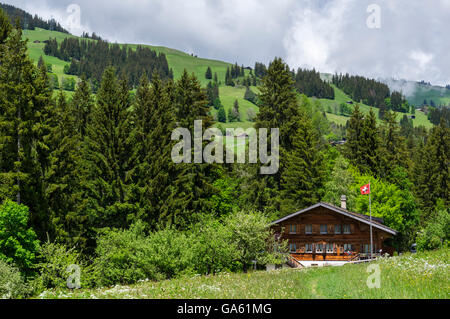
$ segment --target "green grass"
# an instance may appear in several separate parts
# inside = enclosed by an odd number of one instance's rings
[[[369,289],[367,285],[367,281],[372,272],[368,272],[368,264],[350,265],[338,267],[313,268],[298,270],[289,269],[272,272],[259,271],[247,274],[223,274],[216,276],[204,276],[186,277],[158,282],[145,281],[134,285],[90,290],[84,289],[73,292],[66,290],[53,290],[42,293],[39,298],[64,298],[84,299],[93,298],[126,299],[134,298],[143,299],[292,299],[389,299],[393,298],[404,299],[448,299],[450,295],[450,275],[449,262],[450,250],[446,248],[438,251],[414,254],[409,254],[399,257],[383,259],[372,264],[379,265],[381,279],[380,288]]]
[[[337,107],[338,108],[341,103],[352,101],[356,104],[352,99],[336,86],[332,85],[335,91],[335,100],[323,99],[319,99],[320,102],[327,114],[327,118],[331,121],[337,124],[341,125],[345,125],[350,118],[349,116],[344,116],[328,112],[329,108],[334,112],[334,108]],[[422,112],[416,110],[416,119],[413,120],[413,125],[416,127],[420,126],[424,126],[429,129],[433,127],[433,125],[428,119],[426,115]],[[381,124],[382,122],[379,118],[379,109],[370,107],[370,106],[360,103],[359,104],[362,113],[369,114],[371,108],[373,109],[377,117],[378,124]],[[404,115],[412,115],[409,113],[404,113],[396,112],[399,122]]]
[[[199,80],[202,86],[206,86],[209,81],[205,77],[205,73],[208,66],[211,67],[213,74],[217,72],[219,81],[224,82],[226,70],[231,64],[226,62],[215,60],[199,58],[178,50],[168,48],[159,46],[154,46],[144,45],[160,53],[166,54],[169,65],[173,70],[175,79],[179,79],[185,68],[190,73],[194,73]],[[46,63],[51,63],[53,68],[53,73],[59,77],[60,83],[62,77],[69,77],[76,78],[78,77],[63,74],[64,66],[68,63],[57,58],[44,55],[43,49],[46,44],[41,42],[54,37],[59,42],[68,37],[77,38],[68,34],[52,31],[45,30],[37,28],[36,30],[25,30],[23,37],[29,39],[28,46],[30,58],[36,63],[42,55]],[[223,104],[227,112],[233,106],[235,99],[239,100],[242,122],[221,124],[226,128],[235,128],[239,127],[246,128],[252,127],[253,123],[249,122],[247,118],[247,110],[251,108],[258,112],[258,107],[248,101],[244,100],[245,88],[240,86],[234,87],[220,86],[220,96]],[[319,99],[326,112],[330,106],[333,111],[334,107],[351,100],[345,93],[335,86],[335,100]],[[433,126],[429,121],[424,113],[417,111],[414,126],[422,125],[429,129]],[[341,125],[345,125],[349,117],[333,114],[327,112],[328,119],[331,121]],[[371,107],[360,103],[360,107],[363,113],[368,114]],[[127,44],[127,46],[136,50],[137,44]],[[404,114],[398,112],[399,121]],[[322,75],[326,80],[330,80],[328,75]],[[418,86],[424,90],[428,88],[424,86]],[[378,117],[378,109],[374,109],[377,115]],[[32,43],[36,40],[42,43]],[[251,88],[257,93],[257,88]],[[450,101],[450,90],[446,90],[449,92],[449,103]],[[68,92],[69,97],[74,93]],[[246,76],[250,72],[246,69]],[[430,90],[430,92],[436,92],[436,90]],[[212,110],[214,115],[216,110]]]

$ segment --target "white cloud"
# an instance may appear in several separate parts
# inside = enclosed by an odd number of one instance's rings
[[[450,27],[450,0],[419,1],[401,0],[283,0],[276,1],[258,0],[126,0],[76,0],[6,0],[6,2],[47,18],[53,17],[68,27],[69,15],[66,11],[68,4],[77,3],[81,8],[81,26],[71,30],[79,35],[82,31],[96,32],[111,41],[162,45],[191,52],[203,57],[213,58],[252,66],[255,61],[270,62],[275,56],[284,57],[292,67],[314,67],[323,72],[347,72],[377,78],[404,78],[410,80],[423,80],[438,84],[450,84],[450,60],[448,56],[450,45],[447,34]],[[367,7],[376,3],[381,9],[381,29],[369,29],[366,24],[368,16]]]

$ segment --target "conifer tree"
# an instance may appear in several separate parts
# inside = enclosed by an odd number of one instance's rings
[[[286,154],[286,162],[282,177],[282,188],[283,200],[281,206],[281,212],[282,216],[288,215],[294,212],[315,204],[320,201],[322,195],[324,178],[324,174],[323,157],[319,151],[318,142],[318,138],[315,133],[311,121],[305,114],[299,122],[299,128],[294,138],[293,146],[293,150]]]
[[[368,116],[365,118],[361,135],[361,158],[357,160],[359,167],[363,173],[372,173],[372,175],[377,175],[379,164],[379,150],[380,144],[379,133],[377,127],[376,116],[372,108],[371,108]]]
[[[379,176],[390,181],[390,173],[398,166],[408,169],[410,164],[410,161],[407,153],[405,139],[400,134],[400,127],[397,121],[395,112],[388,111],[385,116],[380,132],[381,132],[381,144],[379,157],[380,157],[379,165],[380,169]]]
[[[115,75],[115,68],[109,67],[105,72],[97,96],[97,105],[93,110],[91,119],[88,123],[84,155],[86,175],[83,182],[84,196],[89,203],[86,209],[91,218],[94,222],[93,227],[112,227],[125,228],[136,213],[136,207],[128,202],[129,198],[129,172],[132,168],[130,162],[131,147],[130,137],[131,133],[130,118],[130,102],[129,89],[125,80],[118,81]]]
[[[443,200],[445,205],[449,206],[450,198],[450,167],[449,163],[450,153],[450,129],[446,125],[444,119],[441,119],[440,125],[433,128],[425,145],[418,148],[418,154],[415,160],[413,177],[415,194],[419,201],[421,207],[425,214],[425,220],[427,220],[429,215],[433,210],[439,199]]]
[[[74,95],[72,99],[72,108],[75,113],[76,129],[81,135],[81,137],[86,136],[86,130],[88,123],[90,117],[93,109],[94,104],[94,100],[92,96],[92,93],[89,82],[87,81],[85,76],[82,76],[80,81],[77,87]]]
[[[363,153],[362,141],[361,137],[364,129],[364,116],[360,109],[359,105],[357,104],[348,123],[347,134],[347,142],[345,145],[344,152],[346,156],[350,161],[350,163],[356,166],[360,166],[362,161]]]
[[[259,172],[254,171],[251,173],[253,180],[249,181],[251,185],[248,193],[249,199],[256,209],[263,211],[267,210],[273,212],[280,211],[280,204],[281,200],[280,193],[282,181],[281,177],[285,168],[287,159],[286,155],[290,153],[295,149],[294,144],[295,137],[300,126],[300,120],[299,107],[292,77],[288,67],[282,60],[277,58],[270,65],[266,76],[262,79],[263,83],[260,89],[260,111],[256,118],[255,129],[267,128],[269,133],[268,141],[271,140],[270,132],[272,128],[278,128],[280,133],[280,166],[277,174],[271,175],[259,175]]]
[[[218,122],[225,123],[227,122],[226,112],[223,106],[221,106],[218,110]]]
[[[76,245],[81,248],[86,248],[88,236],[86,232],[88,226],[86,222],[88,218],[79,206],[80,198],[81,173],[80,168],[82,157],[81,158],[82,144],[81,135],[77,128],[78,124],[76,120],[76,116],[72,104],[67,103],[66,97],[62,90],[58,94],[55,113],[55,119],[57,124],[51,135],[51,142],[50,167],[46,176],[47,191],[45,196],[48,197],[51,220],[51,224],[50,235],[60,241],[72,245]]]
[[[134,182],[138,190],[138,201],[141,208],[141,218],[154,228],[159,224],[164,224],[170,216],[171,211],[167,211],[169,198],[172,194],[172,184],[174,176],[175,168],[171,158],[171,151],[174,144],[171,140],[171,135],[176,126],[174,108],[170,98],[173,93],[173,85],[164,85],[156,72],[152,77],[151,88],[146,76],[142,77],[137,92],[133,115],[135,126],[133,133],[134,151],[135,168],[132,173]]]
[[[179,227],[185,227],[192,222],[198,220],[201,213],[205,213],[210,211],[210,203],[209,199],[216,191],[212,184],[217,176],[216,165],[205,163],[196,165],[193,160],[192,164],[182,163],[176,165],[176,173],[173,178],[171,196],[166,203],[165,211],[168,213],[160,217],[162,223],[168,224],[172,224]],[[209,114],[209,109],[207,105],[206,97],[201,87],[199,82],[194,75],[189,75],[185,70],[179,81],[176,84],[176,120],[179,127],[188,129],[193,135],[194,129],[194,121],[199,120],[203,120],[203,130],[211,128],[213,124],[213,120]],[[194,158],[194,150],[192,150],[192,161]]]
[[[42,237],[48,227],[47,205],[44,192],[44,177],[48,168],[49,162],[48,158],[49,154],[48,137],[50,135],[53,118],[52,113],[51,89],[45,68],[36,69],[28,57],[26,41],[22,40],[22,32],[19,28],[11,31],[7,40],[1,45],[0,56],[0,169],[2,184],[0,195],[4,198],[14,199],[19,203],[24,203],[29,207],[32,214],[31,221],[38,234]]]
[[[210,67],[208,66],[207,70],[205,74],[205,78],[209,80],[213,79],[212,78],[212,71]]]

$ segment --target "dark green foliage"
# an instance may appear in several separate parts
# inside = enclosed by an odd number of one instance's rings
[[[30,207],[32,223],[41,237],[48,226],[47,204],[44,192],[45,188],[44,178],[49,165],[49,136],[54,125],[52,94],[49,77],[47,77],[45,65],[39,70],[35,68],[27,55],[26,41],[22,41],[22,33],[19,29],[12,31],[10,36],[0,51],[0,178],[3,182],[0,188],[1,199],[13,199]]]
[[[18,8],[11,5],[0,3],[0,8],[9,16],[10,22],[14,24],[18,18],[20,23],[20,27],[25,30],[25,29],[30,30],[35,30],[35,28],[39,28],[47,30],[56,31],[64,33],[70,33],[62,27],[59,23],[52,19],[46,21],[36,15],[34,17],[30,14]]]
[[[61,86],[63,90],[70,91],[75,91],[75,87],[76,83],[74,78],[64,78],[63,76],[62,81],[62,86]]]
[[[441,121],[441,119],[444,119],[445,123],[446,123],[447,127],[450,127],[450,109],[449,107],[445,107],[437,108],[430,107],[429,109],[428,118],[434,125],[439,125]]]
[[[343,75],[339,75],[335,74],[332,79],[332,83],[342,90],[348,95],[355,101],[359,103],[360,102],[370,106],[378,107],[384,102],[386,98],[390,97],[390,91],[389,87],[385,84],[374,80],[365,78],[360,76],[350,76],[349,74]]]
[[[85,175],[83,179],[84,197],[89,202],[86,212],[94,223],[95,227],[127,227],[137,212],[136,206],[128,202],[130,187],[129,172],[132,168],[130,161],[130,156],[132,149],[130,138],[131,133],[130,116],[130,108],[131,104],[128,85],[125,80],[117,81],[114,68],[108,68],[105,72],[97,97],[97,104],[92,113],[91,121],[88,123],[83,156]]]
[[[172,187],[171,196],[165,203],[165,212],[160,215],[161,222],[184,227],[198,219],[199,214],[210,211],[210,204],[208,200],[216,191],[213,185],[217,173],[214,165],[205,163],[201,164],[193,164],[182,163],[176,165],[176,172],[172,181]],[[203,130],[210,128],[214,124],[209,112],[206,96],[200,86],[200,84],[193,74],[191,77],[185,70],[180,80],[176,83],[175,92],[176,120],[179,127],[188,129],[193,135],[194,129],[194,121],[199,120],[203,120]],[[194,160],[194,150],[191,150],[192,158]]]
[[[246,90],[244,97],[245,100],[249,101],[254,104],[257,105],[258,99],[256,94],[250,89],[249,85],[247,85]]]
[[[212,78],[212,71],[210,67],[208,67],[206,72],[205,74],[205,78],[211,80]]]
[[[219,106],[218,113],[218,119],[217,117],[218,122],[225,123],[227,122],[227,119],[226,112],[223,106],[221,106],[220,108]]]
[[[380,132],[381,145],[379,153],[380,162],[379,163],[379,176],[388,180],[390,180],[390,176],[393,170],[398,166],[409,168],[410,160],[408,157],[405,140],[400,133],[400,127],[397,121],[395,113],[390,111],[386,113]]]
[[[60,90],[57,100],[55,114],[55,120],[57,124],[50,137],[50,143],[51,147],[49,168],[46,177],[46,197],[49,202],[49,209],[51,221],[51,229],[48,230],[52,236],[62,242],[73,244],[77,244],[81,247],[85,248],[87,239],[86,236],[86,216],[79,206],[81,201],[80,194],[80,187],[82,179],[81,165],[82,163],[82,136],[79,130],[80,123],[77,119],[77,113],[73,104],[67,103],[64,93]]]
[[[66,38],[59,45],[55,39],[49,39],[46,44],[44,50],[45,54],[59,58],[66,61],[71,62],[69,67],[65,69],[65,73],[78,76],[85,75],[87,79],[94,79],[98,83],[100,82],[103,74],[108,66],[115,66],[118,75],[126,74],[127,80],[132,87],[137,87],[140,79],[144,74],[151,75],[156,71],[163,80],[173,79],[173,73],[169,68],[165,54],[162,53],[158,54],[147,47],[138,46],[136,50],[117,44],[111,44],[103,40],[93,41],[89,41],[85,39]]]
[[[320,201],[322,194],[321,195],[325,175],[324,174],[323,157],[318,151],[318,138],[313,129],[310,119],[304,114],[300,122],[300,126],[294,138],[294,147],[292,152],[285,154],[286,158],[286,165],[282,177],[283,182],[282,187],[283,200],[281,206],[281,214],[284,216],[312,205]]]
[[[158,224],[173,223],[172,212],[167,203],[171,201],[172,196],[177,196],[173,192],[172,178],[176,175],[176,167],[171,158],[171,151],[175,143],[171,139],[172,131],[176,128],[175,109],[169,97],[173,94],[173,85],[167,85],[166,87],[155,72],[150,88],[146,76],[142,78],[137,94],[133,115],[135,128],[133,132],[134,146],[134,157],[135,167],[132,173],[135,185],[138,189],[140,207],[143,209],[142,218],[149,225],[154,227]]]
[[[443,200],[444,204],[448,205],[450,201],[450,187],[449,183],[450,177],[449,159],[450,155],[450,130],[442,119],[440,125],[432,129],[426,144],[419,148],[415,159],[414,170],[414,184],[416,196],[419,200],[422,209],[426,213],[425,220],[428,220],[428,215],[433,208],[437,203],[439,199]]]
[[[313,97],[334,100],[335,96],[334,90],[332,86],[326,82],[321,79],[320,73],[315,70],[308,70],[299,68],[293,75],[295,79],[295,86],[300,94],[304,94],[309,97]]]
[[[86,131],[89,121],[94,105],[94,101],[90,85],[83,75],[78,85],[74,95],[71,102],[72,108],[75,113],[75,120],[77,128],[76,129],[79,134],[83,137],[86,135]]]
[[[255,68],[254,73],[255,77],[260,78],[262,78],[267,75],[267,67],[262,63],[256,62],[255,64]]]
[[[281,177],[285,168],[286,155],[293,151],[294,147],[294,139],[300,127],[300,120],[299,107],[292,77],[288,67],[282,60],[277,58],[270,64],[267,75],[263,79],[263,84],[260,88],[260,110],[257,116],[255,126],[257,129],[262,128],[267,128],[270,134],[270,129],[274,128],[278,128],[280,132],[280,168],[277,174],[266,176],[259,175],[259,172],[251,172],[255,177],[250,183],[249,190],[246,195],[257,210],[275,212],[280,210],[280,202],[281,198],[279,192],[282,188],[282,181]]]

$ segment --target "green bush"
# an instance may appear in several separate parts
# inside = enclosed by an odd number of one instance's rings
[[[49,242],[41,246],[38,255],[40,262],[37,266],[39,270],[41,280],[43,285],[47,288],[67,288],[67,280],[73,273],[69,267],[72,265],[76,265],[80,267],[81,271],[81,275],[80,282],[83,287],[89,286],[87,278],[83,278],[85,267],[81,260],[80,254],[73,249],[75,248],[69,249],[63,245]]]
[[[156,280],[163,278],[149,257],[151,255],[149,241],[144,232],[144,227],[142,223],[138,222],[131,227],[130,230],[108,231],[104,232],[98,239],[96,253],[97,257],[94,263],[95,283],[100,286],[110,286],[116,284],[131,284],[144,279]]]
[[[36,253],[39,247],[39,242],[33,229],[28,227],[29,213],[28,207],[16,203],[8,200],[0,207],[0,258],[9,263],[14,263],[21,271],[29,273],[34,267],[36,257]]]
[[[27,288],[24,281],[22,277],[19,269],[11,265],[0,259],[0,299],[15,299],[23,297],[27,294]]]
[[[450,238],[450,215],[447,208],[445,207],[444,203],[440,202],[435,210],[434,216],[431,216],[430,220],[427,225],[419,234],[417,238],[417,250],[422,251],[431,250],[441,248],[445,246],[448,246]]]

